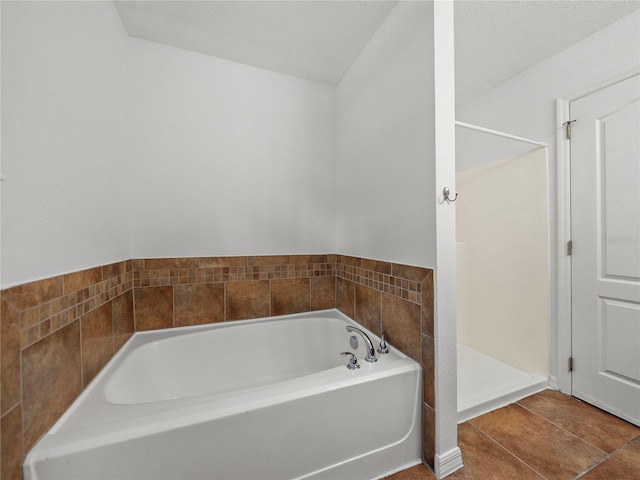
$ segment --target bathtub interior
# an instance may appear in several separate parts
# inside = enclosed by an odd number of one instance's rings
[[[87,471],[99,471],[109,478],[245,478],[375,478],[420,462],[421,431],[420,426],[421,373],[419,365],[394,348],[375,363],[365,363],[362,341],[356,352],[362,368],[350,372],[346,367],[347,359],[338,353],[351,350],[345,324],[359,325],[335,310],[228,324],[135,334],[27,457],[24,476],[28,480],[51,478],[81,478]],[[283,319],[292,330],[260,330],[261,349],[245,343],[242,328]],[[166,390],[157,377],[137,383],[151,371],[164,371],[175,384]],[[283,354],[266,360],[262,354],[267,346]],[[175,355],[188,360],[167,365],[167,358]],[[179,462],[175,457],[175,445],[191,445],[181,451]],[[218,343],[208,334],[223,333]],[[237,329],[227,338],[223,329]],[[380,339],[365,329],[375,343]],[[280,374],[272,373],[285,364]],[[135,460],[142,455],[147,461]]]
[[[250,335],[255,332],[256,323],[241,323],[231,328],[218,328],[200,332],[187,333],[159,341],[151,341],[133,350],[114,371],[105,391],[107,401],[117,404],[135,404],[171,400],[208,394],[216,394],[276,383],[326,370],[340,365],[344,362],[339,353],[348,347],[345,341],[346,335],[338,319],[310,317],[299,322],[271,322],[268,328],[260,329],[260,346],[251,345]]]

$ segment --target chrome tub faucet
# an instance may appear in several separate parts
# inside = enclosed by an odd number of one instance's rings
[[[371,363],[378,361],[375,354],[375,349],[372,342],[366,333],[362,330],[356,327],[347,324],[346,329],[349,332],[355,332],[359,334],[363,339],[366,345],[367,354],[365,360]]]

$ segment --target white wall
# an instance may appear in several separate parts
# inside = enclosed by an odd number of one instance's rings
[[[460,195],[457,205],[457,322],[458,342],[526,371],[544,376],[548,376],[548,224],[547,165],[546,150],[541,148],[519,157],[460,172],[456,177],[457,191]]]
[[[2,2],[2,117],[3,173],[2,198],[2,288],[131,257],[143,257],[334,252],[334,91],[331,87],[128,37],[111,2]]]
[[[400,2],[385,21],[337,87],[337,196],[340,207],[337,212],[337,249],[339,253],[431,267],[435,264],[434,152],[433,5],[426,2]]]
[[[433,186],[433,86],[430,11],[429,3],[400,3],[337,89],[294,78],[127,37],[110,2],[3,3],[3,119],[3,150],[2,287],[8,286],[130,257],[338,252],[426,266],[435,265]],[[341,132],[336,154],[335,132]],[[341,204],[341,215],[335,215],[337,202]],[[343,167],[334,171],[336,158]]]
[[[551,326],[550,364],[552,376],[557,374],[556,343],[558,328],[558,320],[555,314],[558,308],[557,259],[557,191],[556,98],[566,98],[582,93],[615,77],[640,67],[640,12],[635,12],[546,61],[515,77],[499,87],[471,101],[457,107],[456,120],[475,124],[544,142],[549,143],[549,177],[551,242],[550,247],[551,265],[550,290]],[[479,143],[476,148],[480,152],[486,149]],[[492,159],[490,154],[485,161]]]
[[[2,2],[2,173],[5,178],[2,187],[2,288],[45,277],[120,260],[130,257],[127,214],[126,104],[125,97],[126,38],[120,21],[111,2]]]
[[[133,189],[131,199],[132,229],[132,253],[134,257],[319,253],[335,252],[334,231],[334,89],[328,86],[142,40],[131,38],[129,62],[129,103],[131,111],[130,135]]]

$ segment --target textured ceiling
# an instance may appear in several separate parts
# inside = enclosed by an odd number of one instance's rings
[[[182,1],[116,1],[116,8],[129,35],[287,74],[333,85],[337,84],[397,2],[391,1]]]
[[[337,84],[397,2],[393,1],[325,1],[321,0],[287,1],[188,1],[115,1],[116,8],[129,35],[258,67],[333,85]],[[553,0],[455,0],[456,94],[458,105],[496,86],[640,8],[640,0]]]
[[[640,0],[609,0],[599,1],[571,0],[565,1],[515,0],[503,1],[499,0],[483,1],[455,0],[456,83],[456,101],[458,105],[502,83],[512,77],[545,60],[640,8]]]

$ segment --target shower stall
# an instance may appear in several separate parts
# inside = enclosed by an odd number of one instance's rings
[[[548,381],[549,270],[548,187],[547,148],[543,143],[456,121],[456,191],[459,195],[456,201],[457,269],[458,421],[462,422],[546,388]]]

